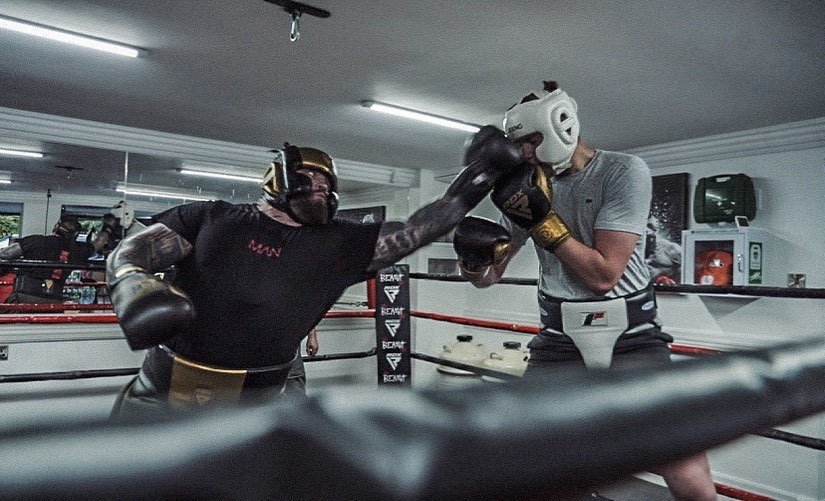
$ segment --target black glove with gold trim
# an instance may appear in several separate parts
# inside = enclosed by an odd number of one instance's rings
[[[510,220],[529,231],[533,239],[539,246],[552,252],[564,241],[571,236],[567,225],[557,213],[551,209],[553,195],[552,186],[543,169],[527,164],[522,164],[510,174],[500,179],[491,194],[491,200]]]
[[[135,350],[154,346],[188,329],[195,317],[194,307],[189,297],[180,289],[168,282],[162,280],[138,266],[126,265],[115,271],[112,277],[108,277],[110,296],[121,327],[131,348]]]
[[[458,174],[447,190],[446,194],[460,199],[468,211],[477,205],[492,189],[497,181],[517,166],[524,162],[520,147],[510,139],[505,136],[503,131],[493,126],[488,125],[481,128],[470,140],[465,150],[464,163],[466,167]]]
[[[459,258],[459,263],[464,271],[472,273],[482,271],[485,267],[502,262],[507,254],[511,239],[509,232],[502,226],[492,221],[480,217],[470,216],[464,218],[455,229],[453,240],[454,249]]]

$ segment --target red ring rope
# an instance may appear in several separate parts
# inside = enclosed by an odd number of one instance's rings
[[[113,313],[96,315],[88,314],[74,315],[70,314],[24,315],[0,315],[0,324],[25,323],[57,324],[72,323],[117,323],[117,317]],[[482,320],[412,310],[411,316],[471,326],[531,334],[538,334],[540,327],[532,325],[522,325],[511,323]],[[7,310],[19,311],[54,312],[92,310],[108,310],[112,308],[111,303],[82,305],[78,304],[0,304],[0,312]],[[681,355],[696,356],[719,354],[721,351],[708,348],[671,344],[672,353]],[[374,317],[375,310],[356,310],[352,311],[328,311],[324,318],[359,318]]]
[[[113,324],[119,321],[114,313],[108,314],[80,314],[76,315],[68,314],[61,314],[21,315],[0,315],[0,324],[25,323],[48,324],[88,323],[97,324]]]
[[[44,313],[70,311],[95,310],[112,310],[113,306],[111,303],[73,304],[75,303],[0,303],[0,312],[8,311],[19,312],[31,312]]]
[[[717,493],[725,496],[744,501],[777,501],[775,498],[769,497],[728,486],[716,483],[714,483],[715,488]]]
[[[539,330],[539,326],[518,325],[518,324],[481,320],[477,320],[463,317],[459,317],[440,314],[417,311],[411,311],[410,315],[414,317],[418,317],[431,319],[466,325],[512,331],[533,334],[538,334]]]

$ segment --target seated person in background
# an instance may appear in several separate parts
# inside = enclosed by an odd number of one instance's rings
[[[124,201],[120,201],[112,208],[110,213],[103,216],[102,221],[102,228],[92,243],[95,250],[103,256],[107,256],[117,245],[123,238],[138,232],[146,227],[134,218],[134,210]]]
[[[20,259],[35,260],[86,265],[88,259],[94,252],[93,247],[87,243],[78,243],[76,239],[82,227],[76,217],[65,215],[55,224],[52,235],[32,235],[21,238],[18,242],[0,250],[0,260]],[[71,270],[62,268],[19,268],[17,273],[12,294],[6,299],[5,303],[63,303],[63,286],[68,275]]]

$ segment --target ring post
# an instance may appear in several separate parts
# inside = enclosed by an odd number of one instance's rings
[[[410,302],[409,265],[395,265],[379,270],[376,279],[376,308],[375,312],[376,324],[377,375],[378,385],[394,385],[411,386],[410,325]]]
[[[376,309],[376,280],[377,279],[373,278],[368,280],[366,284],[367,286],[367,307],[371,309]]]

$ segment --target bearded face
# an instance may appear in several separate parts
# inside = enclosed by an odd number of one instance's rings
[[[291,198],[289,203],[294,217],[299,223],[306,225],[319,225],[329,223],[329,210],[326,192],[314,191],[312,192],[299,194]]]
[[[306,178],[300,189],[297,189],[289,201],[289,207],[294,218],[300,223],[306,225],[316,225],[329,223],[330,213],[329,199],[331,195],[330,181],[324,173],[314,169],[298,169],[297,173]]]

